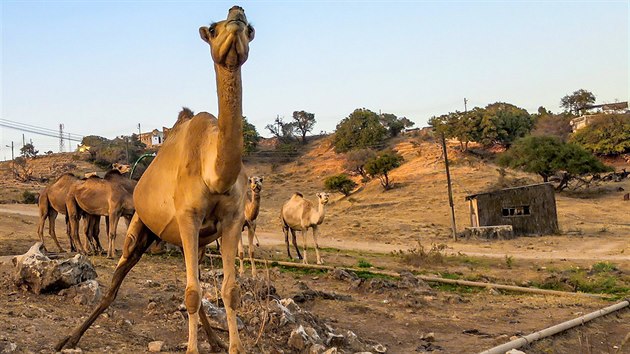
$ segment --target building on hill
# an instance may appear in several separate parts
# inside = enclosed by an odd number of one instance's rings
[[[469,195],[464,198],[469,202],[471,227],[477,227],[507,225],[511,225],[515,235],[535,235],[554,234],[559,232],[554,187],[549,183],[543,183],[510,188],[494,191]]]
[[[618,102],[614,103],[611,103],[595,105],[591,105],[584,107],[584,110],[596,110],[590,114],[580,116],[572,119],[570,123],[573,132],[574,132],[590,124],[593,119],[603,114],[630,114],[630,110],[628,108],[628,102]]]
[[[168,136],[168,133],[171,129],[163,126],[162,131],[155,129],[150,132],[145,133],[141,133],[139,137],[140,141],[145,144],[148,148],[153,147],[158,147],[162,145]]]

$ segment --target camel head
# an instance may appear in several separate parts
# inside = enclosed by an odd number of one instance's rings
[[[253,176],[254,177],[250,177],[249,180],[250,188],[253,192],[258,193],[262,190],[263,177]]]
[[[120,174],[124,174],[130,171],[130,165],[124,164],[115,163],[111,165],[113,169],[118,171]]]
[[[329,194],[324,192],[320,193],[317,193],[316,197],[317,196],[319,201],[322,205],[326,205],[328,203],[329,199]]]
[[[244,12],[244,9],[238,6],[233,6],[228,13],[227,19],[222,21],[213,23],[208,27],[200,27],[199,31],[202,39],[210,45],[212,57],[216,65],[223,67],[229,70],[236,70],[248,59],[249,44],[254,38],[255,30],[248,22]]]

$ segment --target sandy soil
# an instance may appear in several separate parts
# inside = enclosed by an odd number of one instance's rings
[[[298,293],[302,282],[311,288],[351,296],[351,301],[315,299],[300,305],[336,328],[353,331],[361,338],[386,345],[390,353],[434,351],[448,353],[473,353],[507,341],[512,335],[526,334],[607,306],[611,302],[593,299],[505,294],[470,288],[446,288],[433,285],[434,290],[419,295],[408,289],[377,286],[370,290],[354,288],[347,283],[322,274],[308,274],[274,271],[271,279],[281,297],[291,297]],[[177,307],[182,301],[185,275],[182,259],[176,256],[146,256],[127,278],[107,317],[98,320],[93,328],[89,330],[79,345],[85,352],[143,352],[152,340],[164,340],[166,351],[183,352],[187,335],[185,318],[177,314]],[[8,261],[0,265],[0,341],[16,343],[20,352],[51,352],[53,343],[86,316],[92,306],[76,304],[71,299],[54,294],[36,295],[16,289],[11,282],[12,267]],[[574,250],[562,251],[576,241],[575,236],[561,236],[553,238],[543,238],[548,244],[538,242],[533,251],[528,249],[531,239],[522,239],[510,244],[467,241],[450,244],[449,252],[477,250],[497,264],[484,272],[492,279],[508,282],[510,278],[526,280],[540,260],[532,254],[545,258],[545,262],[567,263],[575,256],[576,265],[585,260]],[[630,330],[630,308],[539,344],[526,352],[539,353],[616,352]],[[5,205],[0,210],[0,255],[22,254],[35,240],[36,214],[33,206]],[[401,245],[351,241],[340,242],[329,239],[322,243],[327,247],[324,256],[328,264],[355,265],[358,258],[387,269],[401,269],[404,265],[386,252],[399,249]],[[286,260],[284,242],[276,233],[261,233],[261,257]],[[607,244],[621,242],[615,235],[588,243],[599,259],[617,259],[617,254]],[[107,286],[116,262],[102,257],[91,257],[96,267],[103,290]],[[264,347],[252,345],[260,327],[247,326],[242,335],[251,352],[264,352]],[[508,270],[501,264],[507,248],[516,259],[514,268]],[[457,267],[428,265],[425,269],[457,271]],[[429,342],[419,339],[429,332],[434,333],[435,341]],[[628,259],[620,261],[620,269],[628,269]],[[148,308],[150,302],[159,302],[158,310]],[[62,245],[68,245],[63,230],[60,234]],[[65,229],[59,220],[58,230]],[[548,252],[551,247],[558,252]]]

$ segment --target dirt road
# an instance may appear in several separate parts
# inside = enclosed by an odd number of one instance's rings
[[[461,240],[457,241],[441,238],[420,238],[423,245],[428,248],[433,244],[445,244],[447,253],[458,255],[463,254],[478,257],[503,258],[507,255],[517,259],[540,260],[554,260],[613,261],[630,262],[630,227],[628,227],[628,233],[624,235],[602,233],[596,236],[574,235],[568,235],[533,237],[522,237],[514,240],[486,242],[475,240]],[[320,247],[375,253],[389,253],[401,250],[408,250],[418,246],[417,240],[399,240],[393,235],[384,235],[382,242],[346,238],[342,235],[330,237],[331,231],[322,227],[322,236],[319,240]],[[285,243],[284,238],[280,231],[274,231],[262,224],[257,233],[262,247],[269,246],[284,248]],[[11,204],[0,205],[0,214],[10,215],[14,214],[31,217],[38,219],[37,205]],[[125,222],[120,222],[118,229],[118,235],[115,246],[120,249],[124,241],[124,236],[126,229]],[[63,217],[57,217],[57,230],[64,230]],[[313,240],[310,234],[307,240],[309,248],[313,247]],[[302,236],[298,234],[298,247],[303,248]],[[35,236],[36,226],[33,226],[33,235]],[[101,229],[104,230],[104,222]]]

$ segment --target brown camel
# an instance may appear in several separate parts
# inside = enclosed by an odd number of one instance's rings
[[[54,182],[44,188],[40,193],[38,203],[40,218],[37,231],[41,242],[44,243],[43,231],[45,226],[46,218],[49,222],[49,233],[60,252],[65,252],[59,243],[56,236],[55,223],[56,218],[59,213],[66,216],[66,230],[70,243],[71,251],[77,251],[71,235],[71,231],[66,209],[66,197],[72,185],[80,181],[80,179],[71,173],[65,173],[57,178]],[[102,250],[98,237],[100,216],[86,216],[85,231],[88,240]],[[128,165],[113,164],[113,168],[123,172],[129,168]]]
[[[129,226],[122,255],[114,272],[109,290],[87,320],[56,345],[57,351],[65,346],[74,347],[87,329],[114,300],[124,277],[139,260],[147,248],[158,239],[183,247],[187,282],[184,299],[189,316],[188,353],[198,353],[197,340],[199,319],[210,339],[221,343],[211,329],[204,311],[200,308],[202,295],[198,277],[198,253],[207,244],[221,236],[224,278],[221,290],[228,324],[230,353],[245,353],[239,337],[235,312],[240,300],[239,289],[236,285],[236,270],[234,264],[239,240],[243,225],[247,178],[242,165],[243,140],[242,133],[242,91],[241,66],[248,57],[249,43],[254,37],[254,28],[248,24],[243,8],[235,6],[230,9],[226,20],[199,29],[200,35],[209,45],[216,75],[219,112],[218,119],[204,111],[192,117],[189,109],[184,110],[160,150],[139,181],[134,192],[135,214]]]
[[[317,264],[324,264],[320,256],[318,242],[317,238],[318,234],[318,226],[323,222],[325,214],[325,206],[329,200],[329,193],[317,193],[319,203],[317,210],[309,200],[304,199],[302,193],[296,193],[281,207],[281,212],[282,226],[289,258],[292,258],[290,253],[288,236],[289,230],[292,235],[292,241],[298,255],[298,259],[302,259],[296,241],[295,231],[300,230],[302,234],[304,246],[304,252],[303,263],[308,264],[307,257],[307,230],[312,227],[313,236],[316,250]]]
[[[260,194],[262,189],[263,177],[254,176],[249,178],[250,191],[248,193],[249,200],[245,206],[244,215],[245,219],[242,231],[244,231],[246,227],[248,231],[248,252],[252,269],[252,276],[256,276],[257,272],[255,267],[254,258],[253,240],[255,236],[256,226],[256,220],[258,216],[260,208]],[[240,267],[239,269],[241,276],[244,272],[244,266],[243,262],[244,254],[242,236],[239,240],[239,253]],[[258,245],[258,239],[257,241],[257,247]]]
[[[120,169],[116,167],[107,172],[103,178],[94,176],[78,182],[71,186],[66,197],[66,206],[70,223],[71,237],[78,246],[79,252],[87,253],[79,238],[78,224],[80,213],[98,216],[106,216],[108,223],[108,243],[107,258],[114,258],[115,254],[114,244],[116,237],[116,231],[120,216],[130,220],[134,213],[133,198],[133,189],[136,182],[125,177],[124,173],[128,172],[128,167]]]

